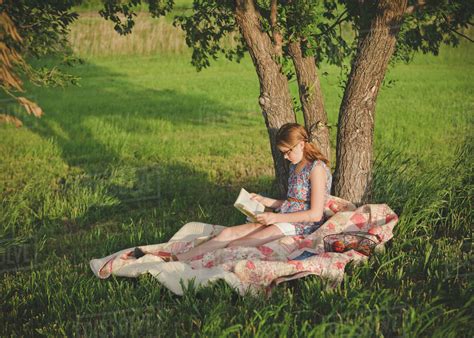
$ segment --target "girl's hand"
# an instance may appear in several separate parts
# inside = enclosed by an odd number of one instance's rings
[[[261,202],[260,203],[264,204],[263,201],[266,198],[258,194],[254,193],[250,193],[250,198],[257,201],[257,202]]]
[[[256,215],[257,222],[262,224],[265,225],[270,225],[276,223],[274,222],[278,222],[277,219],[278,215],[276,213],[270,212],[266,212]]]

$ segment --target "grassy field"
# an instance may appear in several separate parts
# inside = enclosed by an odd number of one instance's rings
[[[226,225],[243,224],[244,218],[231,206],[241,186],[272,196],[273,168],[265,125],[257,103],[258,81],[249,57],[240,64],[219,60],[208,69],[198,73],[189,65],[189,51],[179,49],[158,53],[152,48],[147,56],[137,56],[125,47],[116,57],[83,46],[84,36],[73,47],[86,61],[69,71],[81,77],[80,86],[57,89],[29,87],[27,92],[45,109],[42,120],[24,116],[11,105],[7,109],[23,117],[24,127],[20,129],[0,124],[1,240],[1,335],[83,335],[102,336],[107,334],[169,336],[276,336],[467,336],[472,332],[473,282],[472,230],[473,166],[473,102],[474,46],[465,44],[460,49],[443,49],[439,57],[419,56],[409,65],[396,65],[387,76],[395,85],[382,88],[377,105],[375,144],[375,202],[388,203],[401,217],[385,254],[375,255],[365,266],[348,267],[345,281],[336,290],[326,290],[323,282],[314,276],[279,285],[269,299],[239,296],[223,282],[196,291],[192,286],[183,297],[175,296],[148,274],[135,279],[113,277],[99,281],[90,270],[88,261],[131,246],[165,242],[186,222],[197,221]],[[336,123],[341,94],[336,67],[323,66],[322,84],[330,123]],[[334,146],[336,129],[330,131]]]

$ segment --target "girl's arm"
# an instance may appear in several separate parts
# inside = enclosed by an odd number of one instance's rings
[[[261,203],[266,207],[274,209],[278,208],[283,204],[284,200],[278,200],[266,197],[264,197],[258,194],[252,193],[250,193],[252,199],[254,199]]]
[[[323,218],[323,214],[325,198],[326,184],[326,172],[322,165],[316,165],[312,170],[310,174],[311,194],[310,201],[311,205],[309,210],[290,213],[276,214],[276,222],[318,222]]]

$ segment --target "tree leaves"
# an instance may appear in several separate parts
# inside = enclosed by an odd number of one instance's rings
[[[134,26],[134,17],[136,17],[136,8],[143,2],[140,0],[130,0],[126,2],[119,0],[104,0],[104,8],[99,11],[99,14],[107,20],[109,20],[115,23],[114,29],[121,35],[126,35],[131,33]],[[159,17],[167,14],[173,8],[174,0],[147,0],[149,12],[152,14],[152,17]]]
[[[422,6],[416,6],[417,1],[410,1],[415,6],[413,11],[410,11],[405,17],[397,41],[396,49],[393,58],[393,62],[399,61],[410,62],[415,52],[430,53],[437,56],[442,44],[457,46],[462,35],[457,30],[469,27],[474,11],[474,5],[472,1],[458,0],[451,1],[445,0],[433,0],[431,1],[425,1]]]
[[[242,38],[234,37],[235,47],[229,47],[223,43],[224,38],[232,33],[237,34],[238,28],[235,22],[232,2],[227,0],[208,1],[204,0],[194,0],[193,5],[193,11],[191,15],[183,14],[175,17],[173,24],[182,28],[186,34],[186,44],[193,49],[192,59],[191,63],[199,70],[206,67],[210,66],[210,58],[216,60],[221,52],[225,57],[231,60],[240,60],[243,56],[245,50],[244,43]]]
[[[31,101],[24,97],[18,97],[17,100],[20,104],[24,107],[28,114],[34,115],[36,117],[40,117],[43,115],[43,111],[42,110],[36,103]]]
[[[37,57],[44,55],[58,53],[64,56],[66,52],[68,25],[77,18],[77,13],[69,12],[73,2],[67,1],[46,0],[42,1],[12,0],[0,0],[0,87],[4,93],[11,97],[23,107],[27,113],[36,117],[41,117],[43,113],[42,109],[34,102],[23,96],[17,97],[17,92],[24,92],[21,79],[18,73],[23,73],[30,82],[40,85],[64,85],[68,83],[76,83],[78,78],[64,73],[56,67],[35,69],[26,62],[24,58],[31,55]],[[19,127],[23,124],[17,117],[2,114],[0,118],[0,122],[12,123]]]

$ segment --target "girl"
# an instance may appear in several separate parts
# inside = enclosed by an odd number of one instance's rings
[[[288,123],[281,127],[276,136],[277,146],[285,158],[291,162],[289,168],[288,191],[286,200],[276,200],[252,193],[251,197],[266,206],[280,213],[265,212],[256,216],[258,223],[250,223],[226,228],[215,237],[204,243],[191,249],[187,252],[175,255],[165,252],[151,253],[161,257],[166,261],[189,261],[194,257],[221,248],[235,246],[258,246],[288,235],[306,235],[312,233],[324,222],[323,209],[331,188],[332,178],[328,161],[316,147],[310,142],[306,128],[296,123]],[[138,258],[146,254],[137,247],[133,253],[134,257]]]

